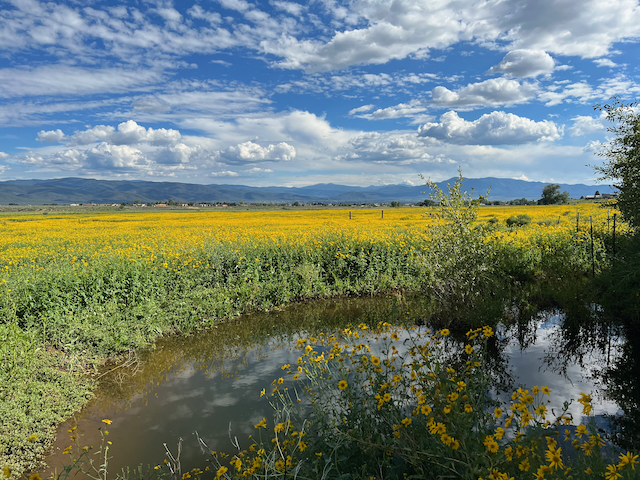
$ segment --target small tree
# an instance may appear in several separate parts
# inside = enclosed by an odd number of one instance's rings
[[[449,190],[445,192],[429,179],[427,186],[431,189],[430,198],[438,207],[428,214],[434,217],[436,223],[429,228],[430,244],[438,254],[433,257],[433,262],[429,268],[434,277],[443,281],[432,289],[430,293],[440,298],[441,302],[453,309],[472,308],[474,302],[480,298],[479,294],[492,280],[491,271],[492,267],[493,247],[487,240],[487,232],[482,225],[473,225],[477,218],[478,206],[485,201],[488,195],[473,199],[473,189],[470,195],[462,189],[464,179],[460,170],[454,185],[447,184]]]
[[[567,203],[569,201],[570,195],[567,191],[560,193],[561,186],[558,184],[550,184],[542,188],[542,198],[537,202],[542,205],[561,204]]]
[[[537,202],[534,201],[531,201],[527,199],[524,197],[521,198],[512,200],[510,203],[513,205],[517,205],[520,206],[525,205],[523,206],[529,205],[533,205]]]
[[[624,104],[618,97],[613,97],[610,103],[603,106],[597,104],[593,109],[606,112],[606,118],[615,125],[607,129],[616,136],[596,154],[605,158],[606,162],[601,166],[596,166],[595,170],[601,175],[600,180],[613,180],[613,185],[619,192],[617,200],[617,206],[625,219],[634,227],[640,227],[640,113],[636,112],[639,102]]]

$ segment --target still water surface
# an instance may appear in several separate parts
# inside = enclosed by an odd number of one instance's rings
[[[187,337],[166,338],[158,341],[155,348],[102,376],[95,398],[81,413],[60,427],[57,441],[47,462],[51,470],[60,470],[68,456],[62,456],[61,451],[70,444],[68,429],[77,425],[82,445],[99,446],[100,440],[99,427],[109,432],[107,439],[111,441],[109,471],[114,474],[128,466],[160,464],[165,457],[164,442],[175,453],[179,438],[185,439],[181,459],[183,471],[206,465],[192,433],[197,430],[212,450],[234,452],[229,439],[229,427],[245,449],[249,444],[246,437],[255,432],[253,426],[264,417],[272,418],[272,410],[266,397],[260,398],[260,389],[270,386],[272,380],[282,376],[281,365],[295,364],[300,352],[294,348],[295,340],[301,335],[329,332],[349,324],[409,321],[420,318],[426,307],[423,298],[375,297],[316,301],[292,306],[277,312],[246,315],[212,330]],[[577,399],[581,392],[594,392],[594,413],[599,424],[606,428],[605,416],[620,413],[619,404],[608,398],[602,386],[601,373],[621,358],[623,340],[616,332],[599,330],[585,333],[583,327],[568,329],[563,312],[552,310],[500,325],[491,346],[487,372],[494,380],[494,395],[506,402],[514,388],[521,386],[547,385],[553,390],[550,407],[558,414],[565,400]],[[570,410],[577,424],[581,419],[581,405],[573,403]],[[106,418],[114,422],[108,426],[101,422]],[[576,346],[575,335],[583,337]]]

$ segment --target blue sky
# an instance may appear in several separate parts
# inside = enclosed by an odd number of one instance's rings
[[[41,2],[34,0],[0,1],[0,171],[2,179],[80,177],[231,184],[299,186],[329,182],[361,186],[404,183],[421,184],[420,174],[438,181],[454,176],[460,166],[464,175],[473,178],[490,176],[567,183],[595,183],[596,175],[590,165],[602,162],[594,153],[607,139],[607,122],[593,106],[619,94],[626,102],[640,98],[640,7],[636,0],[391,0],[313,0],[305,2],[278,0],[91,1]]]

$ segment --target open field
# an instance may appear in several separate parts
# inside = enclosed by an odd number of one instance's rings
[[[245,244],[256,240],[295,245],[305,244],[313,247],[323,235],[345,235],[360,240],[381,240],[392,242],[401,237],[426,238],[425,227],[434,221],[428,208],[394,208],[387,209],[372,209],[290,211],[209,212],[193,211],[138,211],[122,213],[81,211],[73,214],[0,214],[0,266],[6,270],[19,266],[34,266],[40,263],[60,260],[87,261],[91,259],[120,257],[141,260],[153,261],[161,256],[171,259],[183,258],[193,251],[215,243]],[[479,209],[478,222],[484,223],[495,217],[503,227],[507,217],[523,214],[531,216],[532,225],[525,229],[515,229],[505,233],[507,237],[526,237],[535,232],[565,231],[576,227],[576,216],[581,215],[581,229],[587,229],[589,217],[593,217],[595,231],[606,230],[612,226],[612,220],[607,222],[608,210],[593,202],[574,205],[532,206],[520,207],[483,207]],[[194,260],[183,259],[183,263],[191,264]],[[622,233],[624,226],[618,224],[618,232]]]

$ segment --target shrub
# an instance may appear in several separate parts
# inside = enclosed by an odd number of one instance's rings
[[[435,221],[429,228],[429,247],[432,258],[430,269],[433,281],[427,283],[427,292],[439,299],[440,303],[454,311],[472,308],[481,296],[480,292],[485,291],[494,283],[493,266],[494,247],[488,240],[488,230],[485,225],[473,225],[477,218],[477,210],[484,197],[474,199],[472,195],[462,190],[463,177],[460,173],[453,186],[449,185],[448,192],[444,192],[434,183],[430,181],[426,185],[432,189],[431,197],[439,206],[432,215]]]
[[[536,223],[541,226],[545,226],[548,227],[552,225],[557,224],[559,223],[559,219],[545,219],[541,220],[536,222]]]
[[[527,225],[531,223],[531,218],[529,215],[523,214],[519,214],[517,217],[512,215],[508,218],[507,218],[506,222],[507,226],[511,227],[518,226],[523,226]]]

